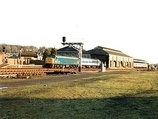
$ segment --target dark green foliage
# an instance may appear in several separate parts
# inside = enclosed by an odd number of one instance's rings
[[[87,119],[157,119],[158,117],[158,113],[157,109],[158,103],[157,104],[158,98],[156,97],[135,97],[137,98],[131,97],[116,97],[112,98],[107,98],[79,99],[48,99],[40,99],[34,98],[36,99],[22,98],[9,99],[7,98],[0,98],[1,105],[0,110],[1,108],[1,113],[0,115],[1,119],[15,119],[19,118],[26,119],[30,118],[33,119],[82,119],[80,118]]]
[[[51,52],[50,50],[51,54],[49,55],[57,55],[57,50],[55,48],[51,48]]]
[[[43,59],[45,60],[49,55],[50,57],[51,51],[48,49],[46,49],[43,54]]]
[[[43,58],[45,61],[45,58],[50,57],[57,54],[57,50],[54,48],[48,48],[47,50],[46,48],[43,54]]]

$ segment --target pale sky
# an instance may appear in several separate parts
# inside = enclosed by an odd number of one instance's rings
[[[14,44],[23,45],[33,45],[38,47],[42,46],[59,48],[63,47],[61,43],[63,35],[67,37],[67,42],[83,42],[84,44],[83,48],[87,50],[92,49],[97,46],[101,46],[119,50],[128,55],[134,58],[146,60],[150,63],[158,63],[158,42],[157,44],[158,36],[158,0],[0,0],[0,43]]]

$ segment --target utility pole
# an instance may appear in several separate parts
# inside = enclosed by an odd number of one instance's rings
[[[81,42],[66,42],[66,38],[65,35],[62,39],[62,43],[63,45],[74,46],[75,45],[79,46],[79,49],[77,49],[79,53],[78,56],[79,60],[78,69],[79,72],[82,72],[82,55],[83,43]]]
[[[4,45],[2,50],[3,56],[3,60],[2,60],[4,64],[6,62],[6,58],[5,57],[6,49]]]
[[[18,64],[18,68],[20,68],[22,64],[21,58],[22,50],[21,48],[19,51],[19,59],[18,57],[19,61]]]

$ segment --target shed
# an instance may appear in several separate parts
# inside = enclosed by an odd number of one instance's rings
[[[94,58],[101,60],[105,65],[106,63],[106,67],[110,68],[119,67],[124,67],[124,68],[128,67],[132,68],[133,66],[133,58],[131,56],[127,55],[122,52],[121,51],[109,48],[100,46],[98,46],[93,49],[89,50],[83,53],[86,54],[90,54],[91,57]]]

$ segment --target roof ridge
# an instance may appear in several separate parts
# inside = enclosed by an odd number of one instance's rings
[[[123,53],[122,51],[110,48],[106,47],[98,46],[96,48],[98,47],[111,50],[114,51],[120,52]]]

